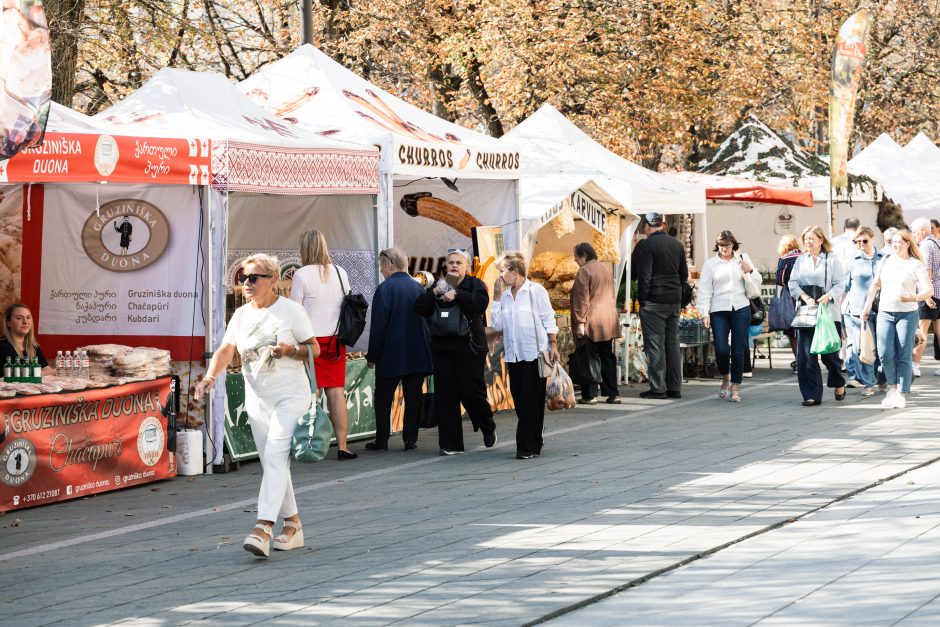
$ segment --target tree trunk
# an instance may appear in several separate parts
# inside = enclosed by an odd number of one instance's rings
[[[497,138],[504,136],[504,129],[502,123],[485,86],[482,79],[482,67],[474,51],[471,50],[466,60],[467,86],[477,102],[489,134]]]
[[[76,73],[78,58],[79,37],[85,13],[85,0],[47,0],[43,3],[50,30],[52,73],[52,99],[57,102],[66,106],[71,106],[75,92]]]

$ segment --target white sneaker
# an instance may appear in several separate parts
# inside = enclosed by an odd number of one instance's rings
[[[916,377],[921,377],[921,373],[919,364],[913,362],[912,367],[913,375],[916,379]]]
[[[935,375],[933,376],[940,376],[940,368],[939,368],[935,370],[933,374]]]
[[[896,388],[890,388],[881,403],[882,406],[888,408],[894,408],[894,403],[895,397],[897,394]]]
[[[907,403],[906,402],[906,396],[902,393],[895,393],[892,407],[895,409],[901,409],[906,408]]]
[[[875,388],[872,386],[868,386],[870,387],[865,387],[861,394],[861,396],[866,397],[870,397],[875,395]]]

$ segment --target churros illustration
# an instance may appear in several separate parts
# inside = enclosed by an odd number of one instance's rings
[[[400,202],[401,208],[411,216],[428,218],[437,221],[450,227],[468,237],[472,235],[471,228],[482,225],[477,219],[459,207],[441,199],[435,198],[427,191],[404,195]]]
[[[444,142],[445,140],[424,130],[415,124],[403,119],[389,106],[383,100],[375,91],[367,88],[366,93],[371,97],[374,103],[363,97],[348,90],[343,90],[343,95],[370,113],[356,112],[360,115],[382,126],[391,127],[396,132],[407,134],[419,140],[429,142]],[[451,135],[448,139],[455,136]]]
[[[465,155],[461,159],[458,165],[458,168],[461,169],[465,168],[468,164],[470,160],[471,156],[471,151],[467,148]]]
[[[273,111],[274,115],[281,117],[298,109],[319,93],[319,87],[312,86],[305,89],[299,94],[291,99],[284,102]]]

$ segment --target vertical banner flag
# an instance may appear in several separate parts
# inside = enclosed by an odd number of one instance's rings
[[[0,5],[0,161],[8,159],[24,148],[38,146],[42,141],[51,102],[52,75],[49,32],[41,0],[4,0]]]
[[[851,133],[858,88],[867,53],[867,41],[873,17],[871,10],[863,9],[849,17],[839,30],[833,57],[830,91],[830,109],[829,113],[830,133],[830,175],[832,188],[846,187],[848,183],[846,164],[848,160],[848,141]]]

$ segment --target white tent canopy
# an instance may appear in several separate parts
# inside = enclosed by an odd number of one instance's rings
[[[940,162],[928,161],[931,151],[921,140],[916,143],[911,151],[901,147],[888,134],[882,134],[848,162],[848,169],[851,174],[865,175],[877,181],[882,187],[886,195],[901,206],[907,224],[919,217],[936,218],[940,213]]]
[[[922,131],[912,139],[903,149],[904,153],[921,165],[936,174],[940,175],[940,147],[936,146]]]
[[[705,188],[670,179],[627,160],[608,150],[582,131],[549,104],[544,104],[538,111],[510,131],[501,141],[511,142],[523,148],[523,172],[529,175],[565,175],[586,178],[600,177],[619,182],[620,201],[631,211],[636,214],[654,211],[665,214],[690,213],[703,213],[705,209]],[[533,213],[538,211],[537,207],[526,208],[524,200],[522,213]],[[522,194],[524,198],[529,194],[525,189],[531,186],[524,183]]]

